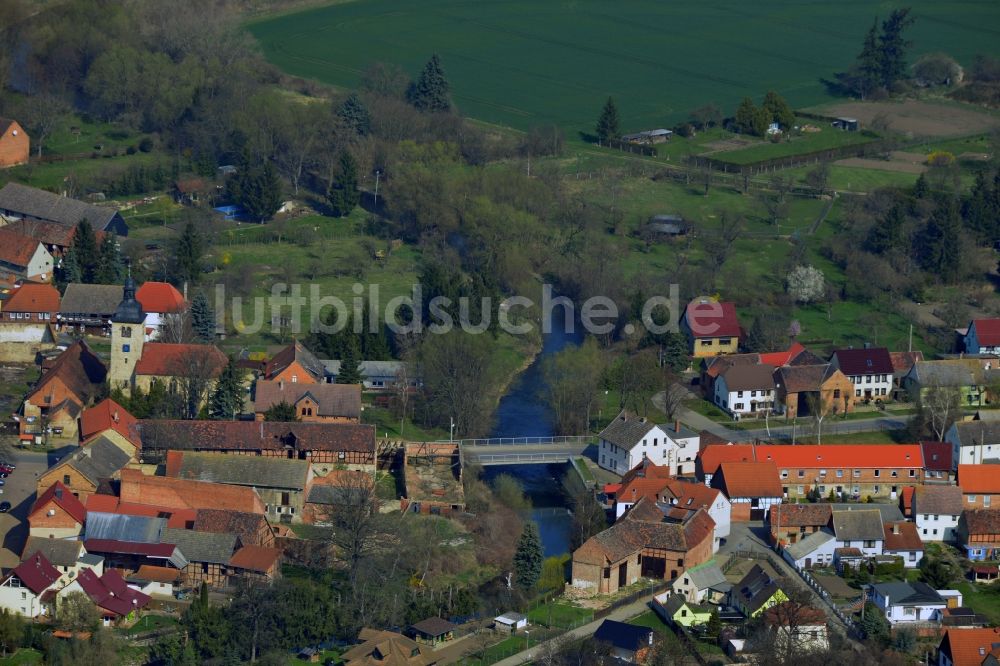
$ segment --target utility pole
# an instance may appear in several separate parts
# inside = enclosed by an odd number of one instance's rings
[[[453,417],[449,417],[450,419],[450,430],[449,441],[452,442],[454,441],[453,435],[454,431],[455,424],[454,419]]]
[[[381,170],[377,169],[375,171],[376,179],[374,195],[373,204],[373,212],[377,215],[377,201],[379,185]]]
[[[908,352],[912,352],[912,341],[913,327],[912,322],[909,327],[908,348]]]

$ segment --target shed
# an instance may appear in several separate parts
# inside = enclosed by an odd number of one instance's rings
[[[655,233],[664,235],[673,236],[683,235],[688,233],[690,229],[690,224],[680,216],[672,214],[659,214],[651,217],[648,223],[649,230]]]
[[[838,117],[833,120],[831,124],[834,128],[840,129],[846,131],[858,131],[860,126],[859,122],[856,118],[846,117]]]
[[[513,612],[508,612],[494,618],[495,628],[501,632],[514,633],[519,630],[527,627],[528,622],[526,616]]]
[[[441,643],[450,641],[454,639],[454,632],[457,626],[451,622],[438,617],[430,617],[414,624],[410,627],[412,637],[419,643],[435,646]]]

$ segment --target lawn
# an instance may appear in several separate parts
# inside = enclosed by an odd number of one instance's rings
[[[147,614],[142,616],[136,624],[126,629],[123,629],[119,632],[126,635],[131,635],[168,627],[174,627],[178,624],[175,617]]]
[[[557,601],[551,601],[529,611],[527,616],[530,623],[550,627],[567,628],[576,627],[593,620],[593,611]]]
[[[825,124],[808,121],[818,128],[818,132],[805,133],[780,142],[760,141],[749,147],[710,155],[713,159],[736,165],[746,165],[772,159],[810,153],[848,146],[860,145],[874,141],[876,137],[864,132],[845,132],[831,127]],[[808,122],[801,119],[800,122]]]
[[[651,628],[664,640],[675,642],[680,642],[676,635],[663,621],[654,611],[650,610],[642,614],[629,620],[628,623],[634,625]],[[707,655],[721,655],[723,650],[713,643],[696,639],[697,650],[700,654]]]
[[[585,483],[592,483],[596,482],[594,476],[583,458],[575,458],[571,460],[573,465]]]
[[[875,444],[912,443],[912,436],[907,430],[893,430],[891,431],[879,431],[844,434],[822,434],[822,444]],[[798,443],[815,443],[816,438],[812,435],[795,438]]]
[[[971,608],[977,613],[987,617],[992,624],[1000,623],[1000,587],[993,585],[985,585],[964,581],[956,586],[963,596],[963,605]]]
[[[436,441],[447,440],[449,435],[448,431],[436,428],[425,428],[414,424],[410,418],[405,419],[401,427],[400,419],[395,417],[389,409],[366,405],[362,414],[362,422],[376,425],[376,434],[387,439],[404,439],[408,441]]]
[[[0,666],[20,666],[32,664],[41,664],[43,659],[43,654],[37,650],[29,648],[21,648],[10,656],[0,659]]]
[[[765,0],[750,5],[732,0],[716,3],[666,3],[655,0],[609,3],[602,0],[579,0],[569,3],[510,0],[488,3],[459,3],[448,0],[365,0],[322,7],[252,22],[248,27],[272,62],[290,73],[347,88],[358,86],[364,69],[376,60],[399,64],[414,76],[433,52],[440,53],[455,101],[464,114],[489,122],[521,128],[555,123],[574,133],[590,132],[607,95],[617,97],[625,132],[667,126],[686,118],[688,111],[713,101],[730,114],[746,94],[760,99],[770,88],[786,96],[795,107],[817,104],[831,100],[821,80],[853,63],[871,19],[895,6],[911,5],[917,22],[908,33],[915,54],[945,50],[967,66],[975,53],[996,53],[994,26],[1000,23],[1000,5],[967,0],[945,3],[922,0],[908,2],[836,4]]]

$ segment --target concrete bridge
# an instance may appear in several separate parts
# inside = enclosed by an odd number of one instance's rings
[[[457,440],[461,451],[463,464],[477,464],[483,466],[513,464],[541,464],[564,463],[583,454],[589,447],[598,443],[595,436],[537,437],[498,438]]]

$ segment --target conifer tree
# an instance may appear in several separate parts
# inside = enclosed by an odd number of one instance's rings
[[[355,160],[349,151],[343,150],[340,155],[340,169],[328,198],[333,214],[338,217],[343,217],[349,214],[360,203],[360,192],[358,188],[357,168]]]
[[[792,109],[785,99],[779,95],[774,91],[768,91],[765,96],[763,103],[763,107],[766,112],[768,118],[768,122],[776,122],[784,129],[789,129],[793,127],[795,123],[795,115]]]
[[[351,336],[347,338],[345,347],[340,360],[341,361],[337,379],[337,384],[361,384],[363,380],[360,368],[360,362],[358,345],[355,337]]]
[[[410,104],[421,111],[430,112],[449,112],[452,107],[450,96],[450,85],[445,75],[438,54],[433,54],[416,81],[412,82],[407,93],[407,98]]]
[[[210,418],[217,420],[231,420],[242,410],[244,389],[240,370],[236,363],[235,357],[231,356],[218,379],[210,400],[209,412]]]
[[[203,292],[198,292],[193,299],[190,308],[191,323],[193,331],[199,342],[206,343],[211,342],[215,337],[216,324],[215,319],[215,313],[207,298]]]
[[[758,130],[759,122],[758,118],[759,113],[752,99],[746,96],[740,104],[735,113],[735,126],[740,133],[755,135],[759,134]]]
[[[876,19],[866,35],[861,52],[857,58],[858,92],[863,100],[881,85],[882,78],[882,72],[881,51],[879,46],[877,20]]]
[[[204,251],[201,237],[193,222],[189,220],[175,246],[176,275],[179,281],[188,281],[194,284],[200,276],[202,255]]]
[[[352,92],[337,109],[336,113],[343,123],[358,136],[365,136],[370,133],[371,123],[371,117],[369,111],[356,92]]]
[[[513,560],[516,582],[524,590],[531,590],[540,578],[544,559],[544,554],[537,526],[533,521],[529,521],[525,524],[517,545]]]
[[[93,284],[95,278],[98,260],[98,248],[95,235],[92,227],[88,220],[84,219],[78,223],[73,238],[71,248],[74,254],[74,258],[79,269],[81,283]]]
[[[913,197],[919,200],[926,198],[929,193],[929,185],[924,173],[921,173],[915,183],[913,191]]]
[[[111,233],[106,233],[100,245],[94,279],[96,283],[108,285],[120,284],[123,280],[125,271],[120,255],[116,236]]]
[[[596,127],[596,134],[601,143],[617,138],[621,135],[619,114],[613,98],[609,96],[603,108],[598,120]]]
[[[882,22],[882,31],[879,39],[879,43],[882,85],[889,89],[899,80],[905,77],[907,49],[911,46],[912,42],[903,38],[903,32],[914,23],[914,17],[910,16],[910,8],[901,8],[892,11],[888,18]]]

